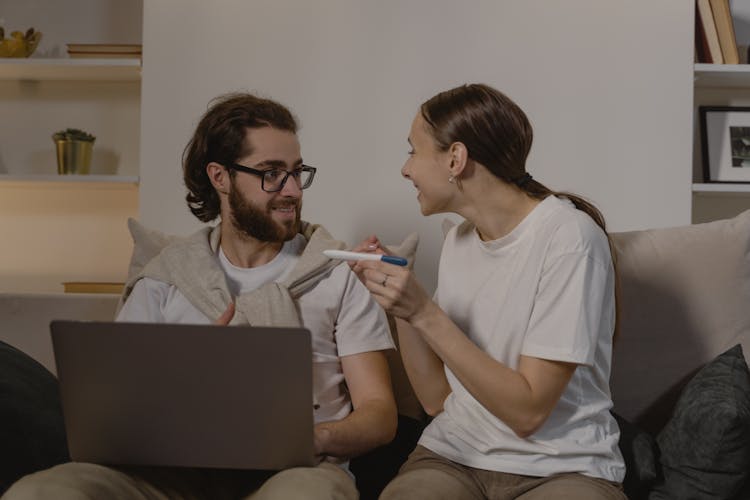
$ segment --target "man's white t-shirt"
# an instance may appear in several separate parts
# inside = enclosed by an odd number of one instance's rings
[[[545,423],[532,436],[521,438],[476,400],[446,366],[445,370],[452,392],[444,402],[444,411],[436,416],[424,432],[419,443],[446,458],[476,468],[533,476],[547,476],[558,473],[574,472],[618,482],[624,479],[625,467],[618,447],[619,429],[609,410],[612,406],[609,385],[613,329],[615,320],[614,273],[607,237],[588,215],[578,210],[567,200],[548,196],[509,234],[495,241],[483,242],[472,225],[465,223],[452,228],[446,236],[441,256],[435,300],[465,334],[476,344],[495,359],[513,369],[517,369],[520,355],[579,364],[558,403]]]
[[[385,313],[346,264],[340,264],[297,300],[302,325],[311,331],[313,358],[313,392],[317,408],[314,413],[316,423],[342,419],[350,413],[351,406],[339,357],[367,352],[394,348]],[[207,324],[213,322],[190,303],[184,295],[174,286],[148,278],[142,278],[137,283],[117,317],[117,321]],[[298,235],[293,239],[285,243],[277,256],[267,264],[251,268],[242,268],[232,265],[220,249],[216,257],[217,263],[225,272],[229,288],[233,296],[252,291],[271,281],[281,281],[293,268],[305,246],[305,237]]]

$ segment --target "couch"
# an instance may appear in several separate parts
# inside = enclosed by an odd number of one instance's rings
[[[631,499],[750,499],[750,375],[743,355],[750,347],[750,210],[731,219],[680,227],[615,233],[611,234],[618,262],[620,321],[615,345],[611,383],[615,415],[622,428],[620,446],[628,466],[625,487]],[[21,475],[68,460],[47,326],[50,319],[103,319],[113,316],[118,297],[87,295],[19,296],[0,294],[0,423],[0,493]],[[363,499],[374,498],[412,448],[426,421],[396,356],[390,357],[399,412],[399,433],[392,444],[351,461]]]

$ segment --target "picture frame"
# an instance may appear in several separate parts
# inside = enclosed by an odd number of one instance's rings
[[[703,173],[705,183],[750,183],[750,107],[718,106],[699,106]]]

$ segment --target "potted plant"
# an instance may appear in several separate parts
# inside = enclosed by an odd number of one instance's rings
[[[88,174],[91,160],[93,145],[96,138],[95,136],[82,130],[73,128],[66,128],[66,129],[53,133],[52,138],[56,145],[58,174]]]

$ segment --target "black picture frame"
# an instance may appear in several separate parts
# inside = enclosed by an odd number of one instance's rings
[[[699,106],[702,162],[704,182],[711,183],[720,183],[743,184],[750,183],[750,107],[722,106]]]

